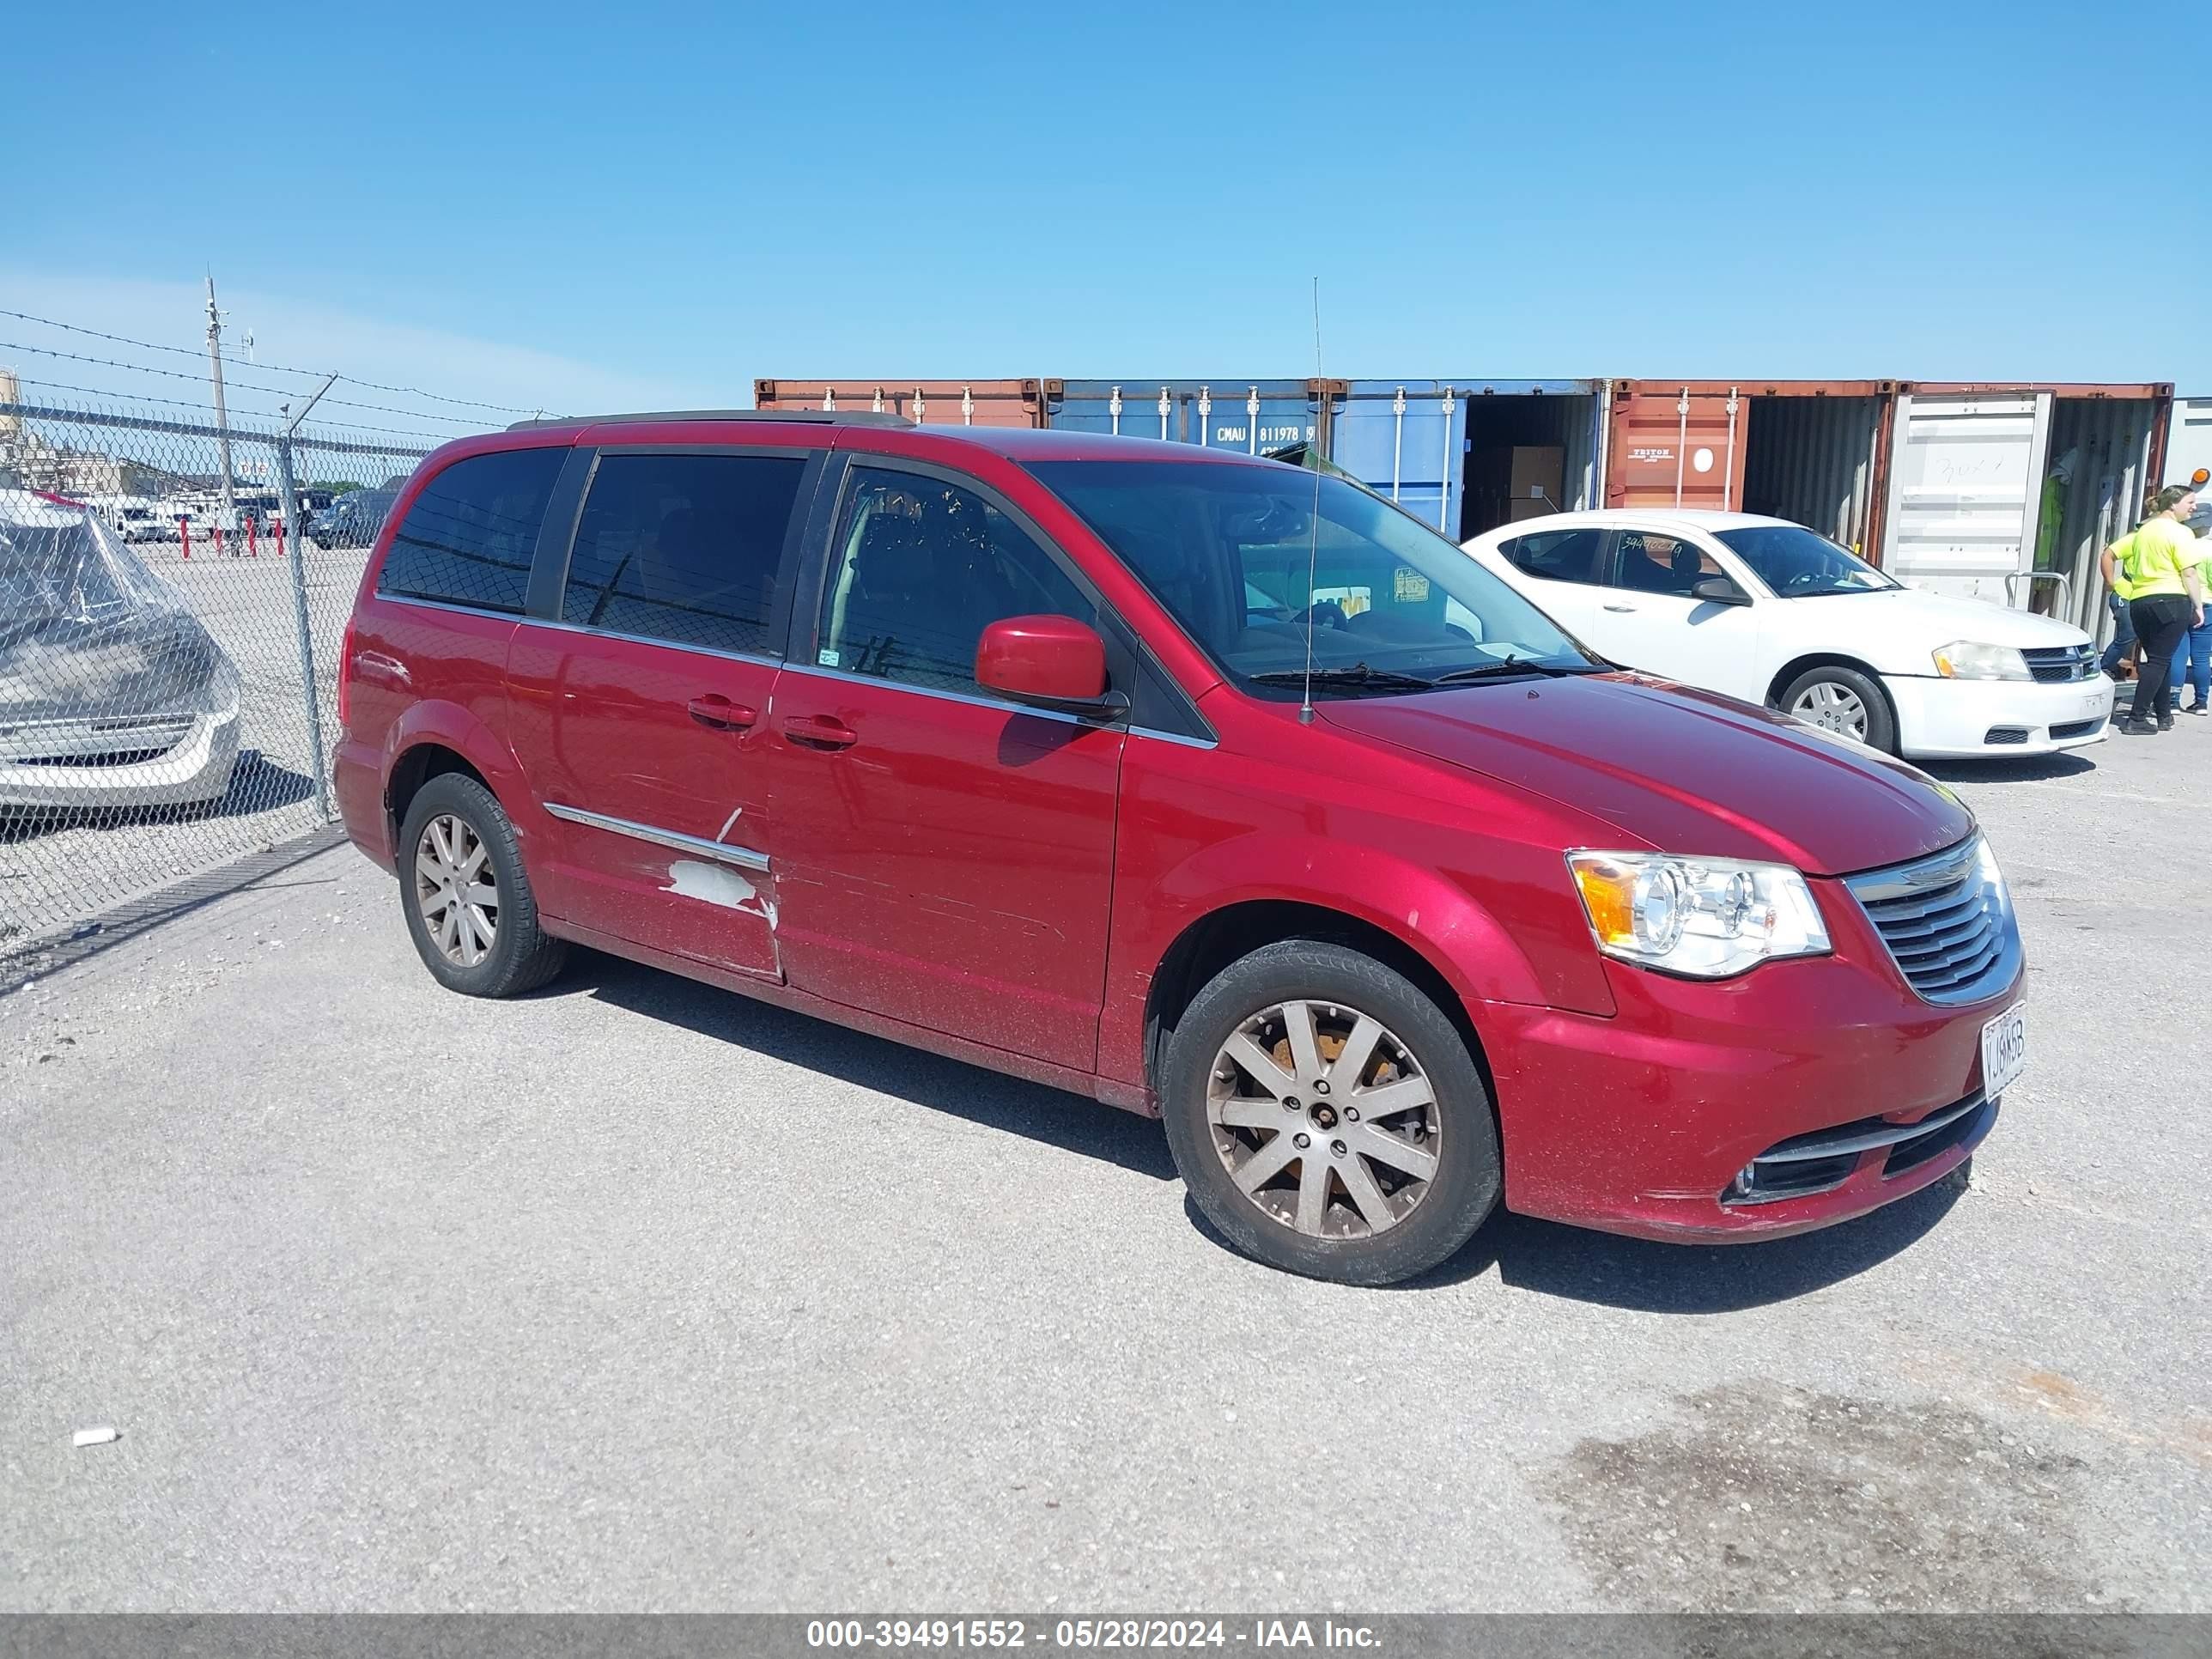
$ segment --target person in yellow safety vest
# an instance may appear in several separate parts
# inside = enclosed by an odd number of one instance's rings
[[[2197,716],[2206,715],[2212,704],[2212,538],[2200,533],[2190,551],[2194,555],[2199,595],[2208,601],[2208,607],[2185,635],[2175,655],[2172,672],[2174,699],[2178,701],[2185,681],[2194,690],[2194,701],[2182,707],[2180,713]]]
[[[2193,535],[2184,521],[2196,510],[2197,495],[2188,486],[2171,486],[2153,493],[2145,502],[2145,520],[2136,530],[2105,549],[2100,566],[2108,585],[2128,598],[2131,620],[2141,643],[2136,692],[2130,714],[2120,729],[2126,735],[2150,735],[2173,728],[2171,672],[2176,648],[2185,633],[2203,623],[2207,596]]]
[[[2041,496],[2033,570],[2050,571],[2056,568],[2056,544],[2064,520],[2067,502],[2077,461],[2078,451],[2069,447],[2053,465],[2044,484]],[[2031,609],[2047,610],[2051,599],[2048,593],[2031,601]]]

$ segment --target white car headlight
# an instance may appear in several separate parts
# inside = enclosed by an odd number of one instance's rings
[[[1932,653],[1936,672],[1942,678],[1966,680],[2004,681],[2027,681],[2033,678],[2020,649],[1966,641],[1956,641],[1941,647]]]
[[[1604,954],[1670,974],[1711,980],[1740,974],[1767,960],[1828,953],[1832,944],[1808,885],[1800,872],[1787,866],[1638,853],[1569,852],[1567,860],[1596,943]]]

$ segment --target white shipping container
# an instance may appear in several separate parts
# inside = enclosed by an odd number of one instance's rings
[[[2133,526],[2153,471],[2153,448],[2169,387],[2159,386],[1921,385],[1905,387],[1897,398],[1883,543],[1885,567],[1901,580],[1928,590],[2060,616],[2095,633],[2105,616],[2096,556],[2106,544]]]

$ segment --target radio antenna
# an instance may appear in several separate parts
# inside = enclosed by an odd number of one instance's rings
[[[1305,460],[1314,473],[1313,504],[1310,521],[1309,576],[1304,680],[1299,720],[1302,724],[1310,724],[1314,718],[1312,690],[1319,510],[1322,474],[1313,447],[1314,439],[1310,437],[1305,447]],[[1328,394],[1323,379],[1318,275],[1312,279],[1316,397],[1325,401]],[[1321,422],[1317,416],[1316,436]]]

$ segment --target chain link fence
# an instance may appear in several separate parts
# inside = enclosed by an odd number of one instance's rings
[[[0,953],[72,930],[109,907],[206,868],[313,833],[331,821],[329,754],[337,737],[336,671],[343,629],[369,548],[398,489],[428,449],[370,435],[244,420],[217,425],[157,419],[125,407],[27,400],[0,400]]]

